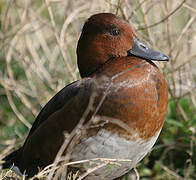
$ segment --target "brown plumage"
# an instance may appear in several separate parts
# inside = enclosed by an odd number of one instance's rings
[[[102,168],[89,175],[86,179],[113,179],[123,175],[136,165],[150,150],[155,142],[163,125],[167,107],[168,99],[168,93],[166,81],[163,75],[152,60],[169,61],[168,57],[149,48],[138,39],[135,33],[128,23],[112,14],[108,13],[102,13],[91,16],[86,22],[79,40],[77,49],[78,65],[81,76],[84,79],[69,84],[52,98],[41,111],[35,121],[23,146],[18,150],[7,156],[5,160],[4,168],[9,167],[12,163],[19,168],[21,172],[25,171],[28,176],[32,176],[38,172],[38,167],[43,168],[53,162],[59,149],[64,141],[64,132],[71,132],[80,120],[84,113],[88,105],[93,91],[97,94],[94,101],[93,106],[95,110],[104,95],[105,97],[100,107],[96,113],[90,111],[85,121],[86,124],[91,118],[93,114],[101,119],[105,122],[103,126],[97,126],[88,130],[83,138],[79,141],[73,149],[72,160],[77,160],[95,158],[101,158],[130,159],[133,161],[128,163],[123,162],[122,166],[116,167],[110,172]],[[78,168],[83,171],[84,167],[81,164]]]

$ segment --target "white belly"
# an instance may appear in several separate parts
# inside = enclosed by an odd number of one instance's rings
[[[150,140],[146,141],[139,138],[135,141],[127,140],[118,136],[118,134],[112,134],[102,128],[95,136],[85,139],[79,144],[75,147],[73,155],[72,161],[87,160],[97,158],[120,159],[126,159],[131,161],[115,161],[120,165],[108,163],[106,166],[94,171],[88,179],[96,179],[97,175],[99,177],[97,179],[112,179],[120,176],[128,172],[131,168],[135,167],[138,162],[148,153],[158,138],[159,132],[153,137]],[[80,164],[80,166],[86,170],[93,167],[97,166],[98,161],[88,161],[90,162]],[[105,163],[105,161],[99,161],[99,163]]]

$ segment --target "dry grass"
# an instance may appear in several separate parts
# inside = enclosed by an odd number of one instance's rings
[[[196,4],[195,0],[98,0],[87,1],[83,0],[74,1],[52,0],[35,1],[35,0],[18,1],[10,0],[2,0],[0,3],[0,87],[0,100],[2,104],[0,108],[0,159],[24,140],[33,120],[41,109],[51,97],[66,85],[74,80],[79,79],[79,75],[76,63],[76,55],[75,51],[80,32],[84,21],[91,15],[100,12],[111,12],[120,16],[130,22],[141,39],[155,49],[159,50],[170,56],[170,63],[158,63],[167,78],[169,86],[169,96],[176,104],[176,113],[181,122],[188,122],[189,118],[186,112],[179,102],[180,98],[187,97],[190,99],[191,105],[196,108],[196,35]],[[177,173],[163,165],[162,168],[167,175],[163,176],[173,179],[184,179]],[[196,126],[191,126],[190,154],[192,153],[196,143]],[[45,177],[47,173],[49,178],[53,177],[54,168],[52,172],[50,167],[50,172],[46,169],[38,174],[39,177]],[[190,172],[185,179],[191,179]],[[109,161],[97,165],[99,166],[104,165]],[[0,176],[0,178],[4,176],[3,172]]]

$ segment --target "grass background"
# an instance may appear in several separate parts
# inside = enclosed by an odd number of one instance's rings
[[[159,67],[161,68],[167,79],[169,90],[169,101],[168,112],[162,132],[153,150],[138,166],[137,170],[141,180],[148,180],[169,179],[173,180],[180,179],[192,180],[196,179],[196,50],[196,0],[93,0],[89,1],[81,0],[74,1],[62,0],[1,0],[0,3],[0,159],[7,153],[20,146],[24,141],[30,127],[42,107],[46,104],[48,100],[67,84],[75,80],[80,78],[76,63],[76,46],[84,21],[93,14],[101,12],[112,12],[127,20],[134,28],[141,39],[153,48],[170,56],[170,63],[159,63]],[[4,172],[0,171],[0,179],[4,177]],[[130,179],[131,175],[124,178]]]

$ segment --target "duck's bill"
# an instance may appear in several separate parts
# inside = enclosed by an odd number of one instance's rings
[[[163,54],[152,49],[139,40],[140,39],[134,38],[134,43],[132,49],[131,48],[128,52],[128,56],[134,56],[149,60],[158,61],[169,61],[169,57]]]

